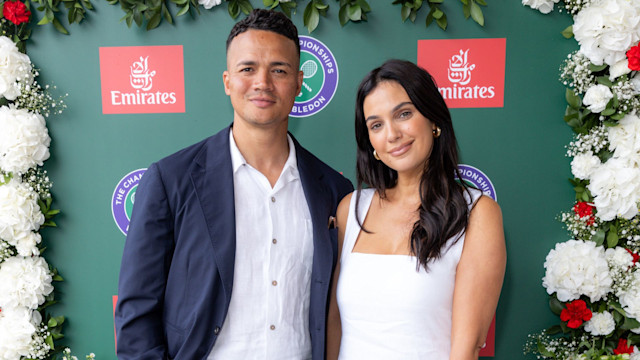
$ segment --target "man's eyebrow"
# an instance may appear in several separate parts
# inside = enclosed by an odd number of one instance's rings
[[[253,66],[257,65],[257,61],[251,60],[245,60],[237,63],[236,66]],[[293,67],[290,63],[282,61],[275,61],[268,64],[271,66],[283,66],[291,68],[293,68]]]

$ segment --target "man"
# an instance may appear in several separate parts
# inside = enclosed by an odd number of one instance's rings
[[[223,74],[224,87],[235,111],[232,126],[209,138],[151,165],[140,183],[122,261],[116,319],[119,359],[323,359],[327,300],[332,270],[335,265],[337,252],[336,231],[333,227],[337,203],[353,188],[347,180],[305,150],[287,133],[288,115],[301,88],[303,74],[299,69],[299,44],[296,27],[282,13],[256,9],[251,15],[234,26],[227,41],[227,69]]]

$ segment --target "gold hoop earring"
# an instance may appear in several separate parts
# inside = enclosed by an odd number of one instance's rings
[[[373,155],[376,160],[380,160],[380,158],[377,153],[375,149],[373,151]]]
[[[441,133],[441,128],[437,126],[433,129],[433,134],[434,138],[436,138],[440,137]]]

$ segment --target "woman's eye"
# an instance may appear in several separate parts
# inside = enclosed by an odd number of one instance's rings
[[[405,111],[400,114],[400,118],[407,118],[411,116],[411,112],[409,111]]]

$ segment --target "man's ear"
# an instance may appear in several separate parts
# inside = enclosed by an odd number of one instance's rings
[[[229,84],[229,73],[226,69],[223,73],[223,81],[225,92],[228,95],[230,95]]]
[[[297,85],[297,89],[296,94],[300,94],[302,86],[302,82],[303,82],[304,75],[303,71],[300,70],[298,73]]]

